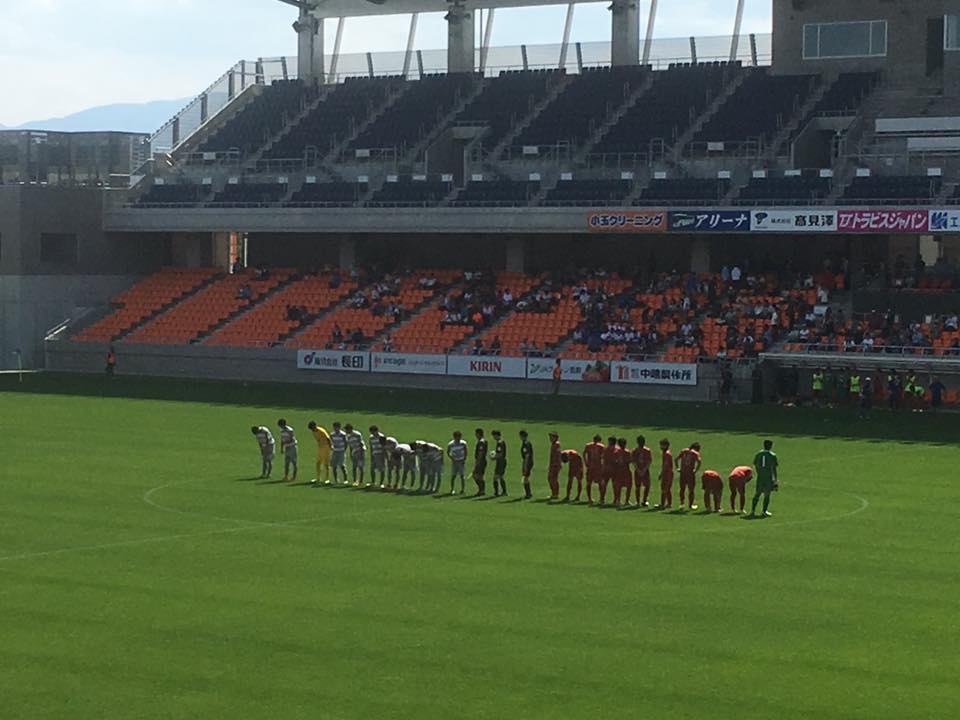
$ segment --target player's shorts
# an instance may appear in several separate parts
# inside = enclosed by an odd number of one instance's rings
[[[588,467],[586,477],[588,483],[600,483],[602,476],[602,471],[600,468],[592,467],[594,468]]]
[[[385,457],[383,453],[377,454],[371,454],[371,470],[378,472],[383,472],[385,468]]]
[[[317,463],[323,465],[327,465],[330,463],[331,451],[328,449],[319,449],[317,453]]]
[[[261,455],[264,460],[272,460],[275,455],[275,447],[272,445],[261,449]]]
[[[351,454],[351,463],[354,468],[364,468],[366,463],[366,457],[364,452],[362,451],[355,453]]]
[[[296,445],[286,447],[284,453],[285,459],[296,462],[298,458],[298,449]]]
[[[330,463],[332,468],[336,469],[344,467],[345,461],[345,451],[341,450],[333,450],[331,454],[331,458]]]
[[[404,456],[402,459],[402,465],[404,472],[409,471],[416,472],[417,468],[417,460],[415,456],[409,455],[411,456]]]
[[[501,477],[505,476],[507,468],[507,464],[506,460],[498,460],[495,464],[494,471],[494,476]]]
[[[722,490],[723,485],[722,483],[722,479],[707,476],[702,478],[701,482],[703,490],[712,491]]]
[[[639,484],[643,486],[649,487],[651,482],[650,474],[648,472],[641,475],[636,473],[634,476],[634,481]]]
[[[529,477],[532,473],[534,466],[532,462],[530,463],[522,463],[521,472],[523,477]]]
[[[452,460],[452,476],[464,476],[465,472],[465,461],[461,460]]]
[[[679,485],[683,487],[691,486],[695,487],[696,483],[696,479],[695,475],[682,473],[679,480]]]
[[[729,489],[731,493],[743,493],[745,490],[746,484],[743,480],[737,479],[729,479],[728,482]]]
[[[772,492],[774,488],[774,484],[772,480],[770,481],[758,480],[757,485],[757,494],[764,494]]]
[[[486,472],[487,468],[487,463],[484,461],[475,463],[473,471],[473,476],[476,478],[483,478]]]
[[[674,481],[674,475],[669,475],[667,476],[663,476],[660,478],[661,486],[666,487],[671,487]]]

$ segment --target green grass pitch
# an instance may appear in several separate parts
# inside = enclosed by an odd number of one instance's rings
[[[798,718],[957,718],[960,633],[957,617],[960,510],[957,485],[959,423],[957,416],[878,415],[863,424],[849,411],[687,405],[341,388],[302,388],[35,376],[19,387],[8,375],[0,379],[3,480],[0,484],[0,716],[13,719],[278,718]],[[299,430],[304,480],[312,477],[313,442],[306,421],[376,423],[391,435],[445,442],[451,430],[501,427],[510,445],[509,490],[519,494],[517,430],[526,426],[537,444],[537,498],[545,498],[546,432],[557,429],[565,447],[581,447],[594,432],[671,438],[678,448],[700,439],[706,465],[724,472],[751,460],[765,435],[775,438],[784,480],[770,520],[588,508],[533,502],[473,501],[261,483],[251,424],[274,424],[281,413]]]

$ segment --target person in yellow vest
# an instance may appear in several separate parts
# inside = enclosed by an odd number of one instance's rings
[[[109,377],[113,377],[115,373],[117,358],[114,346],[110,346],[106,355],[106,375]]]
[[[855,400],[860,398],[862,386],[861,383],[861,377],[858,371],[852,370],[849,376],[849,388],[848,397]]]
[[[823,394],[824,384],[824,374],[822,370],[816,369],[812,375],[812,397],[815,405],[819,405]]]
[[[330,435],[326,430],[315,422],[311,421],[308,426],[317,443],[316,478],[312,481],[315,485],[321,481],[321,475],[325,484],[330,484],[330,463],[332,451],[332,444]]]

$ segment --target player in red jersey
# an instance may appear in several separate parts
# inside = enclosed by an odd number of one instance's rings
[[[712,469],[708,469],[702,473],[702,487],[704,495],[704,503],[706,511],[711,512],[721,512],[723,481],[719,473]]]
[[[683,507],[685,498],[688,494],[687,502],[690,510],[696,510],[695,499],[696,474],[701,467],[700,444],[696,442],[680,452],[676,458],[676,466],[679,470],[680,478],[680,494],[679,507]]]
[[[730,493],[731,511],[735,513],[740,513],[744,512],[745,502],[745,486],[753,479],[753,469],[748,466],[738,466],[732,470],[728,478],[729,489]],[[739,510],[736,502],[739,495]]]
[[[624,438],[619,438],[617,442],[617,452],[614,457],[615,468],[614,473],[614,504],[618,506],[621,504],[621,496],[625,493],[624,503],[629,504],[633,480],[630,469],[630,451],[627,446],[627,440]]]
[[[551,444],[550,448],[548,470],[548,482],[551,493],[550,500],[559,500],[559,475],[561,468],[561,447],[559,441],[559,436],[555,431],[549,434]]]
[[[602,468],[604,447],[602,443],[602,437],[599,435],[595,435],[592,442],[586,445],[584,451],[583,456],[586,466],[586,486],[588,502],[593,503],[592,492],[592,487],[595,483],[599,485],[601,481],[603,469]]]
[[[673,457],[670,449],[670,443],[668,439],[662,439],[659,444],[662,462],[659,477],[661,489],[661,495],[660,502],[656,507],[659,509],[664,509],[672,506],[672,487],[674,476],[674,470]]]
[[[652,464],[652,454],[649,448],[645,447],[645,440],[644,436],[637,436],[637,446],[631,453],[631,459],[634,469],[634,477],[637,506],[647,507],[650,488],[650,468]]]
[[[607,444],[604,448],[601,480],[600,485],[600,504],[604,506],[606,495],[607,487],[613,483],[616,471],[616,466],[615,457],[618,451],[617,444],[617,438],[609,436]]]
[[[584,464],[582,459],[577,451],[571,449],[561,452],[561,462],[568,465],[568,477],[566,493],[564,502],[569,502],[572,489],[573,481],[576,480],[577,484],[577,493],[575,501],[579,501],[582,491]]]

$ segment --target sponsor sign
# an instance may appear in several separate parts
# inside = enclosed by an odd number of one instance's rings
[[[587,215],[588,229],[592,232],[663,232],[667,230],[667,212],[660,210],[611,210],[609,211],[593,211]]]
[[[693,210],[689,211],[669,211],[669,227],[670,231],[691,233],[704,232],[748,232],[751,228],[751,213],[747,210]]]
[[[381,373],[439,375],[445,375],[447,370],[447,356],[440,354],[414,354],[373,352],[370,356],[370,368],[373,373]]]
[[[369,372],[370,356],[369,352],[298,350],[297,365],[298,369],[309,370],[341,371],[358,372]]]
[[[694,386],[698,385],[697,364],[689,364],[627,362],[613,362],[611,366],[611,380],[615,383],[622,383],[677,386]]]
[[[571,360],[563,359],[561,363],[561,381],[566,382],[610,382],[610,364],[601,362],[580,360]],[[552,380],[556,360],[549,358],[529,358],[527,362],[527,378],[538,380]]]
[[[960,233],[960,210],[930,210],[928,229],[932,232],[937,232]]]
[[[507,378],[526,378],[527,362],[526,358],[483,356],[468,356],[452,355],[447,357],[447,374],[455,376]]]
[[[751,211],[751,231],[780,232],[837,232],[837,210],[812,209],[784,210],[768,210],[764,209]]]
[[[928,210],[908,210],[891,209],[887,210],[838,210],[838,227],[840,232],[857,233],[872,233],[895,232],[916,233],[928,231],[930,216]]]

